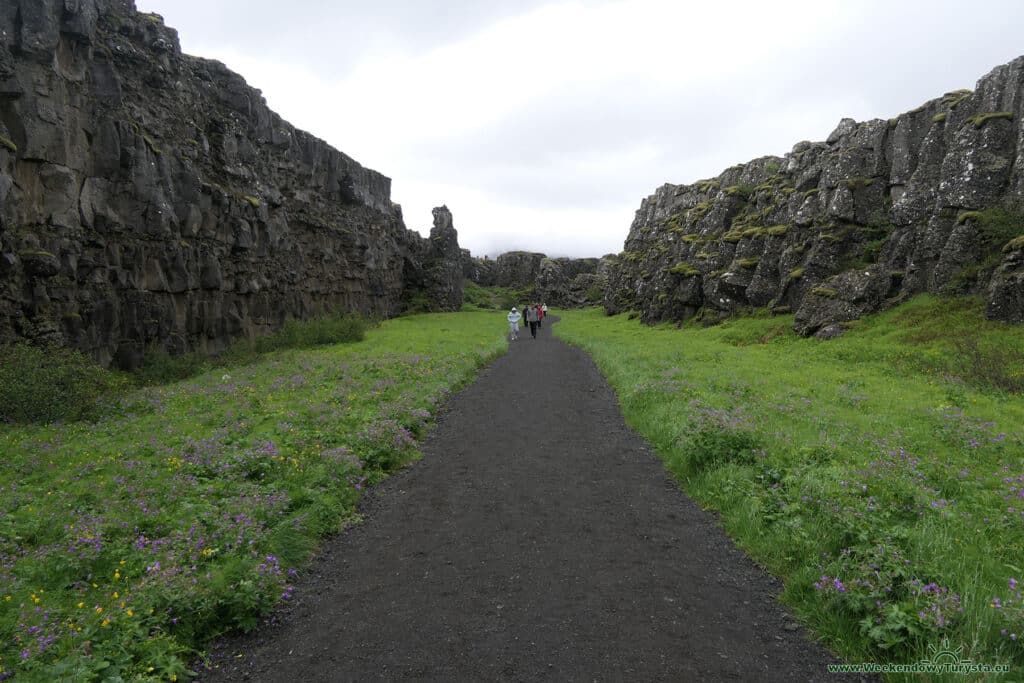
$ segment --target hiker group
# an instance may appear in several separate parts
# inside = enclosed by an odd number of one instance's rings
[[[507,316],[510,328],[510,339],[515,341],[518,337],[520,320],[525,318],[525,322],[529,324],[531,335],[535,340],[537,335],[537,329],[541,327],[543,318],[546,316],[548,308],[546,304],[532,304],[525,307],[522,314],[513,306]]]

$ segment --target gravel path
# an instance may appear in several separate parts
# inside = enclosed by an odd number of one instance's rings
[[[626,427],[611,389],[586,354],[551,337],[549,323],[534,341],[527,333],[450,402],[423,446],[424,459],[375,488],[360,507],[366,521],[329,541],[299,584],[293,604],[254,634],[218,643],[213,670],[200,676],[207,681],[364,681],[397,679],[547,681],[637,680],[712,681],[827,681],[826,664],[837,660],[806,636],[775,598],[781,587],[737,550],[711,517],[679,491],[648,446]]]

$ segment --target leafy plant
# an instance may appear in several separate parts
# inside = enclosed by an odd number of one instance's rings
[[[125,385],[124,377],[99,366],[90,358],[75,350],[60,348],[41,348],[22,343],[0,348],[0,420],[19,422],[51,422],[55,420],[75,420],[96,418]]]

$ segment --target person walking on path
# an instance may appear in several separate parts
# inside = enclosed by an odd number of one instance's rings
[[[526,320],[529,324],[532,337],[536,340],[536,335],[540,319],[539,306],[535,305],[530,305],[526,311]]]
[[[542,327],[542,323],[545,313],[540,304],[535,304],[538,314],[538,327]]]
[[[513,306],[507,316],[510,327],[510,340],[516,340],[519,332],[519,322],[522,317],[515,306]]]

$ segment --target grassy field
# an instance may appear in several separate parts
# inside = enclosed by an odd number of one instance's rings
[[[791,317],[738,319],[713,328],[646,327],[624,316],[607,317],[597,310],[562,312],[556,335],[587,350],[616,389],[628,422],[655,445],[665,463],[695,500],[719,513],[723,526],[754,558],[785,581],[784,601],[815,631],[850,662],[914,664],[948,648],[961,661],[1012,666],[1015,673],[1001,680],[1019,680],[1024,666],[1024,612],[1019,581],[1024,581],[1024,398],[1009,391],[1024,381],[1024,329],[984,321],[979,301],[919,298],[895,310],[855,323],[842,338],[825,343],[794,336]]]
[[[0,426],[0,681],[15,675],[18,681],[173,680],[188,678],[186,665],[210,638],[229,628],[250,630],[277,601],[290,597],[292,579],[322,537],[355,519],[354,507],[362,489],[417,457],[417,442],[448,394],[471,378],[478,368],[506,349],[504,320],[492,312],[416,316],[389,321],[367,332],[363,342],[299,351],[279,351],[172,384],[130,391],[97,420],[46,426]]]

